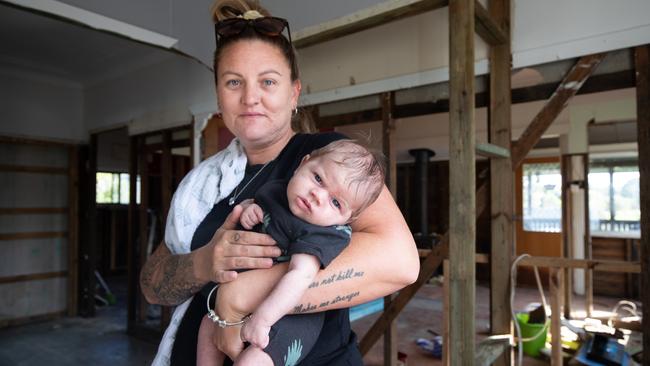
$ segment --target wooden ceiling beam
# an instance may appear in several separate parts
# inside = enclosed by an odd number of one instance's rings
[[[577,93],[578,95],[630,88],[635,87],[635,70],[622,71],[599,75],[591,76]],[[359,111],[327,116],[314,117],[319,128],[329,128],[367,122],[381,121],[381,108]],[[446,98],[433,102],[413,103],[394,106],[394,118],[406,118],[438,113],[445,113],[449,111],[449,102]],[[512,104],[524,103],[548,99],[552,96],[557,87],[557,83],[549,83],[512,90]],[[488,96],[486,92],[476,93],[476,108],[486,107],[488,103]]]
[[[293,43],[296,48],[303,48],[334,39],[401,19],[444,7],[448,5],[448,0],[399,0],[397,1],[385,2],[333,20],[310,27],[295,33]]]
[[[495,46],[505,44],[509,42],[509,36],[494,20],[488,11],[479,1],[475,1],[475,31],[485,42],[492,46]]]
[[[516,142],[513,142],[512,151],[512,169],[516,170],[528,153],[535,145],[539,140],[543,134],[566,106],[570,100],[578,91],[604,58],[607,53],[600,53],[581,57],[575,64],[560,83],[556,90],[538,114],[533,119],[524,132]]]

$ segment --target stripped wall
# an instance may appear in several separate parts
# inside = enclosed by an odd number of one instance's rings
[[[68,174],[69,152],[66,146],[30,145],[0,142],[0,327],[7,324],[19,323],[31,318],[63,313],[68,307],[68,281],[66,277],[69,264],[68,241],[69,216],[68,207],[69,178]]]

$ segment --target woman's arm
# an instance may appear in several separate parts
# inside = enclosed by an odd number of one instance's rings
[[[298,305],[294,308],[293,313],[316,312],[353,306],[390,294],[416,281],[419,271],[419,258],[413,238],[403,217],[388,190],[384,188],[376,202],[365,210],[353,225],[353,233],[351,243],[327,268],[320,271]],[[268,294],[287,269],[286,263],[264,270],[259,270],[240,273],[237,281],[222,285],[217,296],[217,313],[232,322],[254,311]],[[239,348],[234,335],[224,334],[224,337],[216,337],[220,349],[232,356],[237,354]],[[238,332],[237,328],[227,328],[225,333]]]
[[[277,257],[281,253],[270,236],[258,233],[234,230],[242,212],[242,207],[238,205],[227,218],[222,227],[217,230],[209,243],[201,248],[187,254],[172,254],[163,241],[147,260],[140,274],[140,284],[143,293],[148,303],[166,305],[176,305],[186,300],[210,281],[223,283],[234,280],[238,273],[232,270],[243,268],[269,268],[272,264],[272,257]]]

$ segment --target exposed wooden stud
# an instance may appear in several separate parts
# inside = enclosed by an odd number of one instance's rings
[[[449,93],[450,108],[449,119],[450,130],[449,143],[449,184],[450,188],[449,221],[450,296],[450,332],[450,345],[449,360],[451,365],[473,365],[475,360],[475,257],[476,219],[467,213],[475,211],[476,201],[475,192],[475,135],[474,40],[474,0],[450,0],[449,5],[450,84]]]
[[[640,254],[641,270],[641,286],[642,314],[643,344],[644,354],[642,364],[650,365],[650,144],[647,143],[650,139],[650,44],[635,48],[636,87],[637,103],[637,130],[639,165],[640,181],[640,205],[641,215],[640,219],[641,227]]]
[[[129,164],[128,169],[130,179],[129,186],[128,230],[127,257],[127,333],[134,334],[136,327],[136,313],[137,309],[139,269],[136,244],[139,230],[137,230],[139,217],[138,213],[137,196],[138,154],[139,149],[138,142],[138,137],[129,137]]]
[[[149,194],[150,187],[149,164],[148,160],[151,155],[147,153],[144,144],[144,138],[141,137],[143,143],[138,145],[140,149],[139,154],[138,169],[141,180],[141,195],[139,209],[139,235],[138,246],[136,250],[138,254],[137,262],[135,268],[138,274],[146,261],[147,257],[147,249],[149,236],[148,233],[148,214],[147,210],[150,205]],[[138,302],[137,323],[145,322],[148,304],[144,296],[141,291],[137,291]]]
[[[510,154],[511,142],[511,67],[510,18],[511,0],[489,0],[490,14],[500,29],[505,31],[505,41],[490,48],[490,93],[488,114],[489,124],[489,150],[482,144],[477,144],[477,150],[485,154],[488,150],[492,155],[490,160],[491,198],[491,239],[490,262],[490,319],[491,335],[512,334],[510,302],[509,272],[503,268],[510,268],[515,251],[514,244],[515,229],[513,224],[514,210],[514,174],[511,164]],[[510,365],[512,356],[509,349],[495,360],[494,365]],[[479,15],[485,11],[479,2],[475,2],[477,19],[485,18]],[[477,22],[477,32],[480,27]]]
[[[68,254],[68,284],[67,293],[68,297],[67,310],[68,316],[76,316],[78,312],[79,274],[79,263],[78,259],[79,245],[79,217],[78,213],[79,199],[79,150],[78,146],[72,146],[67,150],[69,151],[68,196],[68,208],[67,212],[68,216],[68,246],[67,250]]]
[[[562,183],[561,198],[561,209],[562,213],[561,220],[562,227],[561,232],[561,236],[562,256],[567,259],[573,259],[573,254],[572,235],[573,229],[572,220],[571,195],[569,183],[572,179],[570,175],[572,163],[570,155],[561,155],[561,179]],[[571,319],[573,291],[573,272],[571,268],[564,268],[565,273],[563,277],[564,283],[564,315],[566,319]]]
[[[555,92],[525,130],[512,148],[512,167],[516,170],[529,152],[539,140],[543,134],[564,108],[605,57],[607,53],[601,53],[581,57],[576,63],[560,83]]]
[[[0,319],[0,328],[14,327],[15,326],[32,323],[38,322],[42,322],[56,319],[66,315],[66,311],[51,312],[53,313],[41,314],[18,318],[6,318]]]
[[[443,7],[447,5],[448,0],[397,0],[379,4],[369,8],[364,9],[355,13],[296,32],[294,35],[293,43],[296,48],[302,48],[328,41],[357,32],[411,16]]]
[[[62,238],[68,237],[68,233],[65,231],[54,231],[50,232],[31,232],[9,233],[0,233],[0,241],[5,240],[14,240],[37,239]]]
[[[500,25],[501,23],[488,12],[478,0],[476,0],[474,5],[476,21],[475,19],[476,32],[485,42],[492,46],[499,46],[510,42],[509,31],[504,30]]]
[[[5,164],[0,164],[0,172],[13,172],[28,173],[49,174],[53,174],[68,175],[68,168],[53,167],[41,166],[21,166]]]
[[[68,271],[59,271],[55,272],[51,272],[21,275],[14,276],[0,277],[0,284],[14,283],[19,282],[41,280],[54,278],[65,277],[68,275]]]
[[[584,204],[583,208],[584,216],[584,253],[585,259],[589,260],[593,259],[592,250],[589,209],[589,186],[588,182],[589,162],[589,156],[587,152],[586,154],[581,154],[582,160],[582,169],[583,184],[582,188],[584,193]],[[593,302],[594,304],[593,295],[594,290],[593,281],[593,270],[589,268],[585,270],[585,292],[586,296],[585,300],[586,312],[587,317],[592,317],[593,311]]]
[[[173,179],[172,175],[173,162],[171,149],[172,137],[172,133],[169,131],[163,131],[162,158],[160,162],[160,169],[162,174],[161,181],[161,201],[162,213],[161,211],[162,222],[166,222],[166,218],[169,211],[170,206],[173,193]],[[171,319],[171,308],[167,306],[163,306],[161,309],[161,316],[160,323],[161,331],[165,330]],[[144,246],[145,252],[144,258],[146,262],[148,255],[147,250],[149,246]],[[140,264],[144,266],[145,261]]]
[[[449,296],[449,260],[445,259],[443,262],[443,311],[442,320],[443,324],[442,339],[442,366],[448,366],[449,364]]]
[[[392,117],[392,110],[394,103],[394,93],[390,92],[381,94],[382,112],[382,138],[383,154],[387,157],[386,176],[386,183],[394,198],[396,198],[396,170],[395,147],[394,137],[395,133],[395,122]],[[391,321],[384,332],[384,366],[393,366],[397,365],[398,358],[397,341],[397,325],[395,321]],[[384,309],[389,308],[393,299],[393,295],[384,296]]]
[[[62,147],[66,148],[73,145],[75,144],[65,142],[55,141],[41,140],[29,138],[25,138],[8,136],[0,136],[0,143],[7,144],[32,145],[44,146],[53,147]]]
[[[12,215],[35,214],[65,214],[69,212],[69,208],[67,207],[56,208],[40,207],[35,207],[31,208],[25,207],[23,208],[0,208],[0,215]]]
[[[509,149],[496,145],[489,143],[476,143],[475,150],[475,154],[490,158],[510,158],[510,153]]]
[[[555,269],[550,272],[549,284],[550,282],[551,321],[550,330],[552,339],[551,343],[552,347],[551,361],[551,365],[556,366],[563,366],[562,357],[561,338],[560,334],[561,324],[561,311],[563,288],[562,290],[563,282],[562,276],[563,278],[564,271],[560,269]]]
[[[580,268],[585,269],[590,268],[594,271],[603,272],[626,273],[641,273],[641,267],[640,263],[612,260],[606,260],[594,259],[590,260],[584,259],[572,259],[556,257],[535,256],[521,259],[518,263],[519,266],[532,266],[554,268]]]

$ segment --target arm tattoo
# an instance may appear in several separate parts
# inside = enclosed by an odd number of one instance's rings
[[[299,304],[294,307],[292,313],[297,314],[320,311],[327,307],[342,302],[349,303],[360,294],[359,290],[351,293],[343,295],[338,295],[331,299],[324,301],[319,304],[313,304],[309,303],[305,304]],[[364,271],[357,271],[353,268],[348,268],[323,279],[319,281],[315,281],[310,284],[308,288],[315,288],[325,286],[337,282],[349,280],[355,278],[364,276]]]
[[[205,284],[195,278],[193,271],[193,265],[191,256],[187,253],[182,255],[170,255],[165,258],[155,255],[149,258],[150,262],[143,269],[141,273],[141,282],[143,287],[148,287],[155,295],[159,303],[163,305],[176,305],[187,299],[201,289]]]

